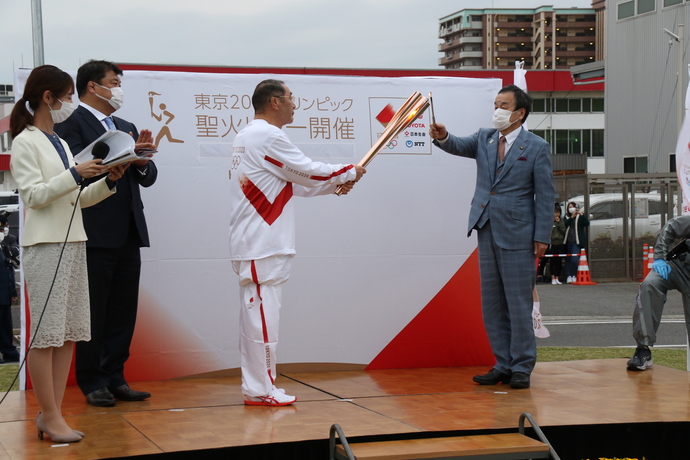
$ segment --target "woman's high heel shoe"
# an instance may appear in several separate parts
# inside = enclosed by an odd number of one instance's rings
[[[48,431],[43,422],[42,414],[43,413],[39,412],[36,418],[36,425],[38,433],[38,438],[42,441],[44,437],[44,433],[48,435],[54,443],[69,443],[78,442],[82,440],[83,436],[72,430],[72,433],[67,435],[54,435]]]
[[[75,429],[71,430],[76,434],[82,437],[82,439],[85,435],[85,433],[78,430],[73,430]],[[39,412],[37,415],[37,419],[41,416],[42,412]],[[41,418],[42,420],[42,417]]]

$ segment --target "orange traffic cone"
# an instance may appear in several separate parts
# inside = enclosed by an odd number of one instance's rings
[[[579,264],[578,269],[577,280],[571,284],[575,285],[596,285],[597,283],[591,281],[591,278],[586,255],[585,248],[581,249]]]
[[[642,277],[640,281],[643,281],[646,277],[649,272],[648,259],[648,254],[649,248],[647,243],[643,244],[642,266]]]
[[[654,248],[652,245],[649,249],[647,263],[647,268],[646,272],[647,276],[653,269],[654,255]]]

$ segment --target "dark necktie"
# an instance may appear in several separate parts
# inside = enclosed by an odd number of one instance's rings
[[[505,136],[501,136],[500,138],[499,145],[499,162],[503,162],[504,161],[505,153],[505,146],[506,140]]]

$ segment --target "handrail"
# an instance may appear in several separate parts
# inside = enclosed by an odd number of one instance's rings
[[[329,460],[335,460],[335,452],[336,442],[335,435],[337,431],[337,433],[342,445],[344,450],[348,457],[348,460],[356,460],[347,440],[343,432],[341,427],[337,424],[333,424],[330,429],[329,436]]]
[[[525,435],[525,429],[524,422],[526,418],[537,435],[539,437],[540,441],[547,445],[550,453],[554,460],[560,460],[560,458],[557,454],[544,434],[539,426],[533,418],[530,413],[525,412],[520,415],[519,420],[519,425],[518,429],[520,434]]]

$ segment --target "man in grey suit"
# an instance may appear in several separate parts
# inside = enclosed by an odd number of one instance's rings
[[[509,85],[499,91],[494,103],[493,129],[481,129],[467,138],[450,135],[443,124],[431,124],[430,133],[436,146],[449,153],[475,160],[477,171],[476,186],[469,217],[468,236],[476,229],[478,238],[483,320],[497,365],[487,374],[474,376],[473,380],[482,385],[509,383],[512,388],[529,388],[531,374],[536,362],[536,344],[532,320],[532,291],[535,284],[535,258],[543,256],[549,244],[553,217],[554,192],[549,143],[521,127],[530,113],[531,98],[516,85]]]

